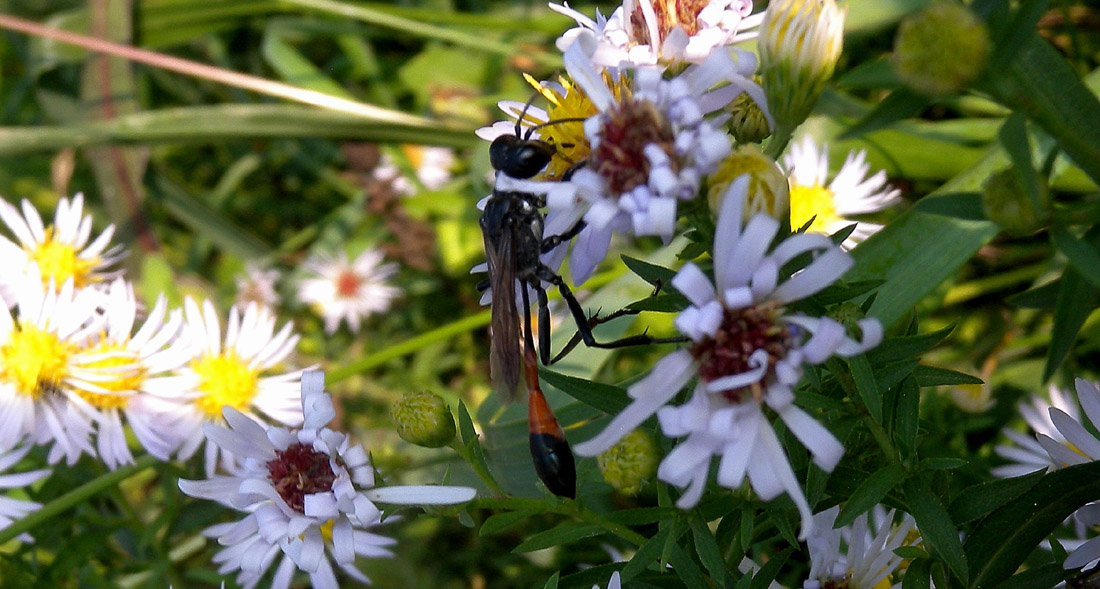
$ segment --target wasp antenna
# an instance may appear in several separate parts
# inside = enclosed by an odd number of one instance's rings
[[[522,129],[521,122],[525,119],[527,111],[532,105],[538,94],[533,94],[525,104],[523,109],[517,119],[515,126],[515,135],[517,138],[521,138],[525,141],[529,140],[537,126],[533,127],[527,131],[526,135],[522,135]]]

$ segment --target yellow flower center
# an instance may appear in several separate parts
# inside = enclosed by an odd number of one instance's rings
[[[834,204],[834,194],[826,187],[817,185],[813,186],[806,186],[792,185],[790,189],[790,218],[792,230],[797,230],[801,228],[813,218],[813,223],[808,227],[808,231],[826,233],[829,226],[840,219],[836,212]]]
[[[136,392],[141,388],[146,376],[146,371],[134,353],[126,349],[123,345],[101,339],[98,343],[87,352],[101,356],[95,360],[82,364],[81,368],[93,370],[110,379],[96,382],[97,386],[117,394],[105,393],[94,393],[78,389],[75,393],[99,409],[122,409],[129,403],[129,394],[119,394]]]
[[[96,257],[86,259],[79,257],[72,245],[54,240],[54,229],[51,225],[45,232],[45,240],[32,251],[27,252],[31,260],[37,263],[45,285],[52,278],[56,285],[64,284],[68,279],[72,279],[77,288],[83,287],[93,281],[93,270],[101,261]]]
[[[19,321],[16,329],[12,331],[8,342],[0,347],[0,380],[13,384],[18,393],[28,395],[37,400],[42,394],[58,390],[64,379],[68,374],[68,361],[75,348],[72,344],[60,340],[56,335],[24,321]]]
[[[732,182],[742,174],[749,174],[750,180],[743,203],[743,218],[746,222],[758,213],[765,213],[772,217],[779,218],[787,214],[789,206],[789,184],[787,176],[782,172],[773,159],[769,158],[756,144],[746,144],[739,147],[719,164],[718,170],[711,176],[708,197],[708,201],[715,214],[721,209],[722,200]]]
[[[211,419],[221,419],[222,410],[226,405],[240,410],[246,407],[256,395],[258,387],[258,372],[251,368],[238,357],[236,353],[231,350],[217,356],[206,355],[192,362],[191,367],[200,379],[199,390],[206,393],[195,402]]]
[[[332,531],[335,523],[335,519],[330,519],[320,526],[320,531],[324,540],[327,544],[331,545],[332,541]]]
[[[584,131],[582,120],[543,125],[538,131],[540,138],[555,146],[556,153],[540,178],[546,180],[557,180],[578,163],[586,160],[590,154],[590,145]],[[525,74],[525,78],[532,87],[550,103],[546,109],[548,121],[557,121],[565,119],[586,119],[600,112],[582,90],[567,79],[562,77],[558,81],[565,90],[564,95],[552,87],[546,87],[529,75]],[[604,78],[616,99],[629,93],[623,84],[612,83],[609,77],[605,74]],[[542,124],[534,121],[526,121],[532,124]]]

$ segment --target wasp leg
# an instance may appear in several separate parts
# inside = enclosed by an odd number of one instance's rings
[[[546,237],[541,241],[541,253],[546,253],[552,250],[562,243],[569,241],[575,237],[587,226],[582,218],[572,227],[563,233]]]
[[[570,311],[578,330],[577,334],[586,346],[604,349],[613,349],[641,345],[668,343],[682,343],[689,340],[684,336],[661,338],[650,337],[647,333],[625,337],[609,342],[600,342],[595,339],[590,322],[576,297],[562,278],[547,267],[541,266],[538,271],[540,278],[556,286]],[[564,356],[560,353],[552,359],[551,363],[555,362]],[[618,316],[635,313],[628,310]]]

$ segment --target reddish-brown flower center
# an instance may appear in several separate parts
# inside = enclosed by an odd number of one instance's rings
[[[336,478],[330,463],[329,455],[318,452],[309,446],[297,442],[284,450],[276,450],[276,458],[267,462],[270,480],[278,493],[291,508],[304,513],[304,495],[330,491]]]
[[[758,305],[736,310],[724,309],[723,321],[714,336],[696,344],[690,350],[693,356],[699,363],[698,374],[705,383],[724,377],[745,373],[753,369],[749,362],[751,355],[761,348],[767,352],[769,371],[763,380],[772,377],[776,362],[783,359],[792,344],[792,334],[786,325],[778,321],[779,311],[774,305]],[[742,402],[744,393],[748,391],[758,398],[763,394],[763,389],[756,385],[722,393],[731,403]]]
[[[654,104],[648,101],[624,98],[622,102],[604,115],[599,144],[592,153],[593,168],[606,180],[613,194],[621,194],[647,182],[651,165],[643,152],[647,145],[654,144],[669,156],[674,172],[678,172],[674,149],[674,135],[671,125]]]
[[[658,47],[662,44],[674,27],[679,26],[690,36],[695,34],[698,30],[697,16],[708,4],[710,0],[657,0],[652,3],[656,17],[658,40],[651,39],[649,31],[639,3],[630,16],[630,24],[633,29],[635,37],[639,43]],[[651,0],[638,0],[643,3]]]
[[[344,297],[351,297],[356,295],[361,282],[359,277],[354,273],[350,271],[343,271],[338,276],[336,280],[336,289],[339,296]]]

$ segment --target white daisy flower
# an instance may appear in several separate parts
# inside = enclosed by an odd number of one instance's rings
[[[860,514],[850,526],[833,529],[840,507],[835,506],[814,516],[814,531],[806,539],[811,561],[810,577],[803,583],[803,589],[818,589],[841,586],[851,589],[879,589],[883,587],[898,588],[902,583],[886,584],[904,559],[894,554],[894,550],[903,546],[912,546],[919,542],[919,537],[909,538],[910,532],[916,528],[912,516],[904,513],[899,524],[894,524],[894,510],[878,513],[877,523],[869,523],[869,513]]]
[[[578,455],[593,456],[604,452],[655,412],[665,436],[685,439],[671,451],[658,468],[658,479],[686,489],[676,504],[683,509],[695,505],[703,494],[712,456],[720,457],[716,479],[722,487],[738,488],[747,478],[758,495],[767,501],[786,491],[803,515],[803,536],[812,529],[811,513],[797,479],[764,409],[765,405],[785,422],[792,434],[808,448],[817,466],[831,472],[843,454],[843,447],[827,429],[794,404],[793,388],[802,377],[802,364],[818,364],[835,355],[850,358],[880,343],[883,329],[877,319],[861,319],[862,342],[848,337],[844,326],[832,319],[787,312],[786,305],[819,292],[844,274],[853,263],[849,255],[820,234],[792,235],[767,254],[767,249],[779,229],[779,221],[760,213],[742,227],[741,214],[748,176],[735,180],[723,200],[715,233],[713,284],[694,263],[687,263],[671,282],[692,304],[674,320],[678,329],[692,340],[691,348],[670,354],[659,361],[649,375],[627,389],[633,401],[600,434],[575,448]],[[813,262],[783,281],[778,270],[804,254],[814,254]],[[688,402],[679,406],[668,404],[696,376],[698,382]]]
[[[375,557],[389,556],[394,540],[366,531],[383,522],[376,502],[404,505],[455,504],[471,500],[476,494],[473,488],[436,486],[378,487],[368,454],[361,445],[353,445],[345,434],[324,427],[336,416],[330,396],[323,392],[323,373],[315,370],[303,373],[301,395],[304,422],[301,429],[293,431],[278,427],[266,428],[229,406],[225,410],[226,427],[207,423],[203,428],[209,441],[241,459],[241,466],[234,476],[216,476],[204,481],[179,480],[180,489],[188,495],[216,501],[249,514],[237,523],[216,525],[204,532],[226,547],[215,558],[222,574],[239,570],[238,582],[247,587],[255,586],[280,552],[284,555],[271,586],[287,588],[296,568],[308,572],[313,588],[338,588],[330,558],[350,577],[365,584],[370,581],[353,565],[356,556]]]
[[[92,217],[82,215],[83,195],[78,193],[72,200],[61,198],[56,209],[54,223],[47,227],[34,207],[26,199],[22,203],[22,213],[13,205],[0,199],[0,218],[15,237],[14,242],[0,235],[0,298],[4,299],[9,307],[15,304],[14,291],[29,273],[31,265],[35,265],[43,283],[59,285],[71,280],[78,289],[106,282],[121,274],[121,270],[110,268],[126,255],[122,245],[109,246],[115,227],[110,225],[90,243],[92,228]]]
[[[41,507],[40,503],[0,496],[0,529],[6,528],[14,522],[21,519]],[[26,472],[0,475],[0,489],[13,489],[26,487],[48,476],[53,472],[49,468]],[[32,446],[25,446],[18,449],[0,452],[0,472],[4,472],[20,462],[30,450]],[[27,534],[21,534],[17,540],[24,542],[30,542],[34,540]]]
[[[868,178],[869,167],[865,151],[850,152],[844,164],[829,183],[828,145],[823,145],[819,150],[812,137],[807,135],[799,142],[792,144],[790,152],[783,157],[783,164],[789,175],[791,228],[798,229],[813,221],[807,230],[831,234],[855,222],[857,226],[843,245],[849,249],[879,230],[883,225],[863,221],[857,223],[850,217],[882,211],[900,201],[900,191],[887,184],[885,170],[880,170]]]
[[[452,179],[452,169],[457,161],[452,148],[414,145],[407,145],[402,148],[415,168],[417,178],[424,187],[429,190],[438,190]]]
[[[243,307],[250,303],[270,308],[276,308],[281,300],[275,288],[281,274],[277,269],[265,268],[257,264],[249,263],[246,267],[243,275],[236,277],[237,292],[234,304]]]
[[[613,93],[599,72],[591,66],[582,43],[576,43],[565,53],[566,70],[600,112],[585,121],[584,127],[591,153],[584,166],[576,171],[568,182],[554,183],[547,191],[547,205],[552,209],[572,209],[580,205],[589,207],[583,216],[587,226],[578,236],[570,261],[574,282],[583,282],[605,256],[613,232],[628,232],[638,235],[657,235],[668,240],[674,234],[678,201],[696,198],[703,178],[714,172],[720,162],[731,152],[730,138],[717,121],[705,118],[745,91],[755,95],[759,89],[749,80],[756,62],[737,62],[729,52],[720,51],[668,81],[656,67],[635,69],[629,92]],[[715,89],[720,80],[731,83]]]
[[[33,264],[31,270],[15,292],[14,302],[17,314],[13,316],[6,308],[0,314],[0,451],[10,450],[26,438],[36,444],[51,445],[48,460],[53,464],[63,457],[72,466],[83,452],[95,457],[89,438],[93,430],[91,420],[98,412],[75,392],[93,385],[84,381],[74,362],[78,354],[104,327],[104,318],[98,312],[103,294],[93,289],[75,289],[70,279],[59,289],[43,285]]]
[[[607,19],[597,10],[595,20],[569,7],[567,3],[549,5],[552,10],[575,20],[578,26],[565,32],[556,42],[558,49],[565,53],[582,35],[594,37],[595,49],[592,53],[593,63],[606,67],[618,67],[622,64],[649,65],[702,61],[719,48],[755,38],[764,14],[751,15],[754,3],[750,0],[700,0],[693,2],[664,3],[647,0],[625,0]]]
[[[389,155],[384,153],[381,156],[378,163],[371,173],[371,178],[376,181],[384,184],[388,184],[391,190],[398,195],[405,196],[410,196],[416,193],[416,187],[412,181],[406,176],[397,164]]]
[[[1011,429],[1005,429],[1002,433],[1015,445],[996,445],[993,452],[1012,463],[992,468],[991,472],[995,477],[1005,478],[1018,476],[1058,466],[1041,444],[1033,437]],[[1055,409],[1075,420],[1079,419],[1077,406],[1068,392],[1052,385],[1048,389],[1050,401],[1036,395],[1032,396],[1029,403],[1020,402],[1017,407],[1020,414],[1031,430],[1037,434],[1054,440],[1060,444],[1065,444],[1066,440],[1052,421],[1050,410]]]
[[[163,386],[150,387],[148,392],[170,408],[171,418],[175,424],[172,435],[181,441],[179,457],[187,460],[203,443],[202,427],[208,422],[221,423],[224,407],[231,407],[258,422],[270,421],[292,426],[302,423],[300,391],[300,370],[281,372],[282,364],[294,349],[299,337],[293,333],[293,326],[289,323],[275,333],[276,318],[269,310],[250,304],[242,310],[234,305],[230,310],[223,341],[218,313],[209,299],[200,307],[192,298],[186,298],[184,308],[184,322],[180,336],[189,353],[188,363],[176,371]],[[219,450],[219,445],[207,443],[205,447],[206,474],[211,475],[219,464],[230,473],[237,467],[234,455]]]
[[[345,253],[340,251],[335,257],[320,254],[304,263],[305,268],[318,277],[301,280],[298,289],[299,299],[310,306],[324,318],[326,333],[331,334],[337,330],[341,321],[346,322],[350,330],[355,333],[359,331],[362,319],[374,314],[388,311],[393,301],[401,295],[401,290],[385,283],[399,271],[396,263],[382,263],[383,255],[380,250],[366,249],[350,264]]]
[[[162,460],[167,460],[180,441],[171,434],[174,420],[170,413],[171,406],[147,392],[154,389],[164,395],[173,390],[175,396],[185,393],[180,380],[169,376],[170,372],[179,369],[191,359],[190,350],[176,338],[183,320],[178,310],[168,314],[166,300],[161,296],[141,325],[134,331],[138,318],[138,304],[131,285],[122,279],[116,279],[110,286],[102,303],[106,323],[96,338],[73,355],[74,392],[96,410],[89,417],[97,426],[97,447],[100,457],[110,469],[135,461],[126,441],[122,417],[126,418],[136,438],[149,453]]]

